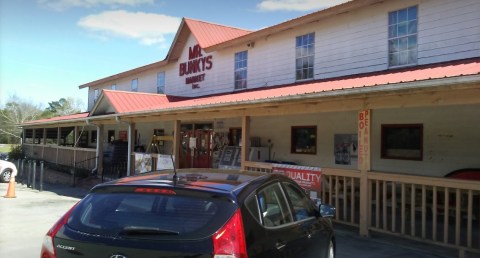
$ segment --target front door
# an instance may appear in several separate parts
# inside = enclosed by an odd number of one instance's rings
[[[198,129],[194,131],[187,131],[183,133],[182,138],[182,147],[180,167],[183,168],[212,168],[212,143],[213,131],[211,130]]]

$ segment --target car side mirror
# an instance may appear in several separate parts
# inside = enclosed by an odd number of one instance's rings
[[[325,204],[320,204],[319,207],[320,216],[322,217],[331,218],[335,216],[336,212],[336,208],[331,205]]]

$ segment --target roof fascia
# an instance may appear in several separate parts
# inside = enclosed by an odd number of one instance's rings
[[[116,114],[118,112],[115,108],[111,103],[111,102],[108,97],[103,93],[110,90],[102,90],[100,95],[98,99],[95,103],[92,109],[89,113],[88,117],[92,117],[95,116],[95,113],[99,107],[100,107],[102,102],[107,101],[110,106],[112,106],[115,111]]]
[[[348,2],[325,9],[299,17],[262,29],[253,32],[246,35],[205,48],[204,51],[211,52],[241,44],[249,43],[260,38],[267,37],[271,35],[279,33],[312,23],[319,22],[324,19],[337,15],[344,14],[363,7],[382,3],[386,0],[353,0]]]
[[[139,67],[107,77],[94,81],[78,86],[80,90],[81,88],[91,87],[107,83],[115,80],[122,79],[129,76],[145,71],[156,68],[159,68],[164,66],[168,64],[168,62],[165,58],[164,60]]]

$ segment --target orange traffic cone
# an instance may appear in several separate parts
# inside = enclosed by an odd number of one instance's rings
[[[5,194],[4,198],[16,198],[15,191],[15,187],[16,183],[15,181],[15,177],[11,177],[11,179],[10,179],[6,195]]]

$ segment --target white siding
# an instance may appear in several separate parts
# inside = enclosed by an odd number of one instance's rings
[[[204,72],[205,80],[198,83],[200,87],[196,89],[185,83],[185,78],[193,75],[179,77],[179,64],[188,61],[188,49],[198,43],[194,37],[190,36],[178,61],[168,65],[161,69],[156,69],[110,83],[102,87],[109,88],[113,83],[117,84],[117,89],[130,91],[130,80],[139,77],[138,91],[156,93],[156,73],[165,70],[166,78],[166,94],[193,97],[213,94],[234,92],[234,53],[248,50],[247,89],[295,83],[295,37],[313,32],[315,33],[315,54],[314,79],[323,79],[384,70],[388,69],[388,12],[412,6],[418,5],[418,64],[426,64],[480,56],[480,0],[404,0],[402,1],[387,1],[336,16],[256,40],[254,47],[249,47],[245,44],[210,53],[203,52],[203,56],[212,55],[213,68]],[[93,106],[93,87],[89,93],[89,107]]]

